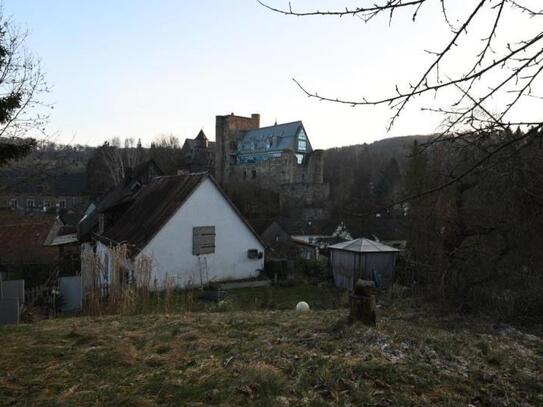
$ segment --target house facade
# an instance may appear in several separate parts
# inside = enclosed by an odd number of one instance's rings
[[[264,267],[264,246],[260,239],[211,176],[206,173],[161,177],[142,187],[120,217],[105,226],[103,232],[94,234],[96,254],[104,266],[104,281],[112,282],[115,277],[112,273],[116,247],[125,244],[129,249],[129,258],[124,267],[129,275],[137,280],[137,265],[146,261],[151,263],[151,286],[159,289],[169,283],[181,288],[202,286],[215,282],[255,278]]]
[[[3,176],[7,181],[5,182],[6,186],[0,195],[0,209],[7,209],[21,213],[42,212],[55,212],[61,210],[80,212],[85,208],[89,201],[89,197],[87,191],[87,174],[83,172],[62,173],[60,174],[51,173],[42,177],[32,176],[26,176],[15,173],[6,172]]]

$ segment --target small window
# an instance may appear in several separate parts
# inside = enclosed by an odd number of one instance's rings
[[[59,200],[57,206],[62,209],[65,209],[66,207],[66,200]]]
[[[307,142],[303,140],[299,140],[298,143],[298,150],[301,151],[306,151],[307,147]]]
[[[198,227],[193,227],[193,255],[200,255],[211,254],[215,252],[215,226],[202,226]]]
[[[14,199],[10,199],[9,204],[10,209],[14,210],[17,209],[18,205],[18,201],[15,197]]]
[[[298,138],[300,139],[298,140],[307,140],[307,137],[303,129],[301,130],[300,130]]]
[[[296,154],[297,163],[300,164],[304,163],[303,162],[304,155],[302,154]]]
[[[50,208],[50,201],[48,200],[44,200],[43,203],[43,210],[46,211]]]
[[[27,199],[26,203],[26,207],[30,209],[33,209],[35,204],[35,201],[32,199]]]

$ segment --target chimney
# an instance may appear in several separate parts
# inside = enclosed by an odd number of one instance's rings
[[[251,114],[251,118],[252,118],[255,125],[255,128],[260,128],[260,114],[254,113],[255,114]]]

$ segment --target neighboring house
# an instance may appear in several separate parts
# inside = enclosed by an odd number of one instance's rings
[[[57,260],[59,275],[61,277],[79,274],[81,267],[81,254],[80,250],[81,246],[77,236],[77,230],[75,226],[67,224],[65,224],[61,217],[58,217],[56,222],[44,245],[45,247],[54,248],[57,252]]]
[[[135,198],[140,189],[151,182],[156,178],[165,174],[154,160],[150,159],[134,168],[126,170],[126,176],[122,184],[113,188],[107,193],[96,203],[93,202],[88,205],[82,217],[77,226],[78,239],[82,242],[91,240],[92,233],[98,231],[100,227],[100,222],[104,223],[109,220],[105,217],[117,218]]]
[[[330,262],[336,286],[344,289],[353,290],[355,282],[359,279],[374,281],[378,288],[385,288],[392,284],[394,278],[396,261],[399,250],[397,249],[369,239],[361,238],[359,239],[343,242],[329,247],[330,253]]]
[[[126,276],[137,280],[137,264],[149,258],[152,265],[151,280],[158,288],[163,287],[168,280],[179,287],[199,286],[211,282],[252,278],[257,277],[264,266],[264,244],[211,176],[206,173],[158,177],[127,198],[122,194],[118,195],[119,203],[110,202],[110,197],[105,198],[111,204],[99,211],[99,216],[103,217],[102,231],[92,234],[96,243],[95,251],[104,268],[104,282],[111,283],[114,276],[112,272],[115,246],[126,245],[129,249],[129,259],[123,266]]]
[[[214,174],[215,158],[215,142],[209,141],[202,129],[195,139],[186,139],[181,150],[184,165],[182,169],[190,173],[196,173],[208,171],[212,175]]]
[[[44,246],[47,242],[51,240],[55,232],[55,227],[58,221],[56,215],[44,214],[22,215],[5,210],[0,212],[0,271],[4,279],[12,278],[16,273],[19,278],[22,273],[46,273],[58,262],[58,253],[56,249]]]
[[[61,210],[80,212],[88,205],[87,176],[85,172],[74,172],[58,173],[51,171],[31,176],[4,170],[1,175],[4,187],[0,195],[0,209],[9,209],[13,211],[24,213],[39,212],[57,212]]]
[[[276,253],[280,256],[291,258],[296,256],[308,260],[318,259],[322,251],[332,244],[351,239],[351,237],[343,223],[336,225],[327,221],[315,221],[298,219],[280,218],[271,223],[262,233],[262,237],[266,244],[271,250],[272,255]]]

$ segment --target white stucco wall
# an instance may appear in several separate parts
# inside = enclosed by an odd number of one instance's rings
[[[256,249],[264,254],[264,247],[224,198],[212,182],[206,178],[183,205],[146,246],[142,251],[143,255],[151,256],[153,264],[153,273],[151,281],[156,281],[159,286],[164,282],[166,276],[175,280],[177,286],[184,287],[190,284],[194,286],[200,286],[200,270],[198,258],[192,254],[193,227],[200,226],[215,226],[216,239],[215,244],[215,253],[206,255],[208,272],[209,282],[249,278],[258,276],[258,270],[264,269],[264,258],[258,259],[249,259],[247,253],[248,249]]]

